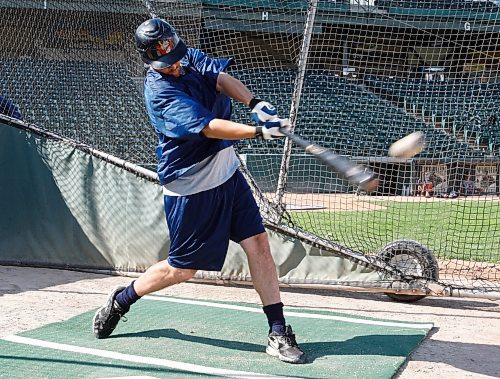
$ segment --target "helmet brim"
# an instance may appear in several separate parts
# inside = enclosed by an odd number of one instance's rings
[[[146,57],[142,57],[144,62],[148,64],[155,69],[162,69],[167,68],[171,66],[182,59],[187,53],[188,48],[181,38],[178,43],[172,51],[156,60],[151,60]]]

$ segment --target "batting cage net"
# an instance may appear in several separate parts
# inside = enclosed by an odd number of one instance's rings
[[[213,57],[234,57],[229,72],[248,86],[256,96],[274,104],[282,117],[290,117],[295,133],[314,143],[342,154],[374,171],[379,179],[378,190],[368,193],[356,187],[289,140],[266,141],[244,140],[238,144],[239,157],[269,228],[378,271],[388,288],[438,285],[447,290],[482,293],[500,291],[500,119],[500,79],[499,67],[500,8],[492,1],[440,0],[397,1],[389,0],[247,0],[125,1],[98,0],[20,1],[0,1],[0,94],[16,103],[25,121],[64,137],[154,171],[156,139],[143,106],[142,87],[145,68],[134,48],[133,34],[137,26],[152,15],[168,19],[189,46],[202,49]],[[393,142],[417,130],[426,135],[426,149],[413,157],[390,157],[387,152]],[[248,107],[234,102],[234,120],[250,124]]]

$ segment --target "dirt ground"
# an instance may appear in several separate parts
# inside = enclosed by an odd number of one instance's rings
[[[452,199],[448,198],[411,196],[384,196],[362,195],[339,193],[285,193],[283,199],[289,211],[310,211],[315,210],[324,212],[327,211],[335,212],[352,211],[370,211],[387,209],[384,205],[375,203],[373,201],[388,201],[400,203],[431,203],[436,202],[455,203],[472,202],[476,203],[493,202],[500,202],[500,197],[495,195],[481,196],[464,196]],[[263,193],[269,200],[274,201],[275,193]]]
[[[500,302],[483,299],[449,298],[428,297],[416,303],[408,304],[394,302],[382,294],[344,292],[329,290],[304,290],[287,288],[282,291],[283,301],[289,309],[294,307],[322,309],[343,313],[404,321],[433,322],[435,326],[426,340],[415,350],[395,377],[401,378],[483,378],[500,377]],[[99,306],[105,301],[108,292],[116,285],[129,283],[132,278],[60,270],[5,266],[0,266],[0,337],[38,327],[51,322],[61,321]],[[259,303],[259,299],[251,287],[243,285],[224,285],[190,282],[163,290],[161,294],[207,299]],[[299,342],[301,332],[297,330]]]

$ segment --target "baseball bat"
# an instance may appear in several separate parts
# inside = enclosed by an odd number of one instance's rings
[[[375,173],[370,170],[366,167],[355,163],[346,157],[338,154],[328,149],[312,143],[284,128],[280,128],[280,131],[308,153],[312,155],[349,182],[360,187],[364,191],[371,192],[378,188],[378,179]]]

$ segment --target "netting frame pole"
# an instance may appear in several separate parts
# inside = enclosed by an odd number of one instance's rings
[[[310,0],[307,13],[304,29],[304,35],[299,54],[297,75],[293,92],[289,115],[291,124],[291,132],[295,130],[296,126],[298,109],[299,109],[307,65],[311,40],[314,28],[317,9],[319,0]],[[284,143],[283,152],[274,202],[279,205],[281,209],[284,209],[283,198],[287,184],[288,176],[288,171],[290,163],[290,158],[292,147],[292,141],[287,138]]]

